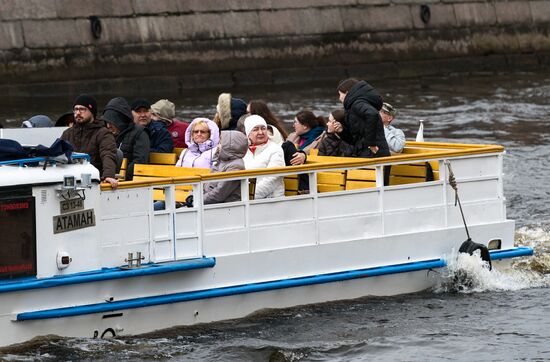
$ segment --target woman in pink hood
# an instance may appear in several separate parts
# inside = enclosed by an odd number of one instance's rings
[[[195,118],[188,127],[185,134],[185,141],[188,147],[182,151],[178,160],[175,166],[184,167],[207,168],[212,168],[213,159],[219,140],[220,134],[218,126],[212,121],[206,118]]]

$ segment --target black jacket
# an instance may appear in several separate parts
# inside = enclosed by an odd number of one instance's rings
[[[343,141],[353,146],[354,152],[349,156],[362,157],[381,157],[390,155],[389,148],[386,142],[383,123],[379,114],[381,108],[383,103],[382,98],[376,90],[371,85],[364,81],[360,81],[351,88],[344,99],[345,119],[343,125],[343,131],[340,135]],[[376,155],[371,153],[369,146],[376,146],[380,149]]]
[[[122,151],[124,156],[127,160],[127,165],[125,177],[125,180],[133,180],[134,164],[146,164],[148,163],[150,148],[150,139],[147,131],[143,126],[137,125],[132,122],[116,137],[116,144]]]

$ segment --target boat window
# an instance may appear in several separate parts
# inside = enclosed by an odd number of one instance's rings
[[[31,196],[22,196],[18,197],[0,197],[0,231],[2,234],[0,241],[0,270],[0,279],[6,279],[15,277],[36,275],[36,254],[35,199]]]

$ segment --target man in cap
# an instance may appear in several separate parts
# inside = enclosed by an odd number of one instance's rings
[[[69,142],[73,145],[75,152],[87,153],[90,157],[90,163],[100,171],[101,180],[110,183],[113,188],[118,187],[118,182],[115,177],[116,169],[116,147],[114,137],[105,126],[103,121],[96,120],[97,110],[97,103],[94,97],[84,94],[77,97],[73,104],[73,110],[75,123],[73,127],[66,129],[60,138]]]
[[[172,138],[173,144],[175,148],[185,148],[188,146],[185,142],[185,133],[190,123],[180,121],[174,118],[175,116],[175,104],[166,99],[162,99],[151,105],[151,110],[153,121],[158,121],[163,122],[166,126],[168,131]]]
[[[101,117],[107,124],[108,129],[112,132],[116,139],[116,145],[123,153],[123,157],[127,159],[127,165],[126,169],[125,180],[133,180],[134,164],[148,164],[150,148],[150,141],[147,129],[141,125],[134,122],[133,116],[130,107],[125,99],[121,97],[117,97],[110,100],[105,107],[103,115]]]
[[[391,124],[397,114],[397,110],[389,103],[383,103],[380,113],[384,126],[385,137],[388,144],[389,148],[392,153],[400,153],[403,151],[405,144],[405,136],[403,131],[396,128]]]
[[[173,141],[164,124],[164,123],[152,120],[151,105],[146,99],[138,99],[133,102],[131,107],[134,123],[142,126],[148,129],[150,140],[150,152],[169,153],[173,152]]]

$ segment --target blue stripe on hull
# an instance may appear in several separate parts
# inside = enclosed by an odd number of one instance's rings
[[[145,307],[203,299],[266,291],[349,280],[354,279],[401,273],[445,267],[446,263],[442,258],[430,260],[371,268],[311,276],[250,284],[219,288],[139,298],[128,300],[86,305],[23,313],[17,315],[18,321],[68,317]]]
[[[193,259],[170,263],[162,264],[149,264],[145,265],[141,268],[131,269],[109,268],[93,271],[53,277],[41,279],[34,279],[18,281],[9,281],[4,284],[0,284],[0,293],[34,289],[55,287],[75,284],[104,281],[110,280],[144,276],[161,274],[180,271],[204,268],[210,268],[215,266],[216,262],[215,258],[205,258]]]
[[[529,256],[533,255],[533,249],[529,247],[517,247],[515,248],[503,250],[496,250],[490,251],[490,254],[491,260],[497,260],[518,257],[525,256]]]

